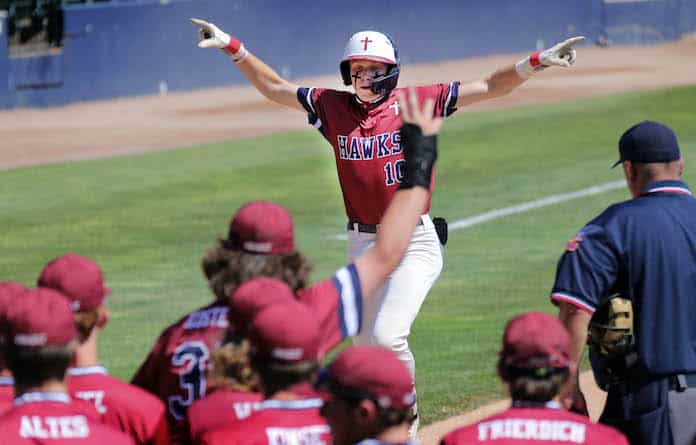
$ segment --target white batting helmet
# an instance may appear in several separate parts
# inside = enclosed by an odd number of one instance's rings
[[[345,85],[352,85],[350,74],[350,61],[360,59],[386,63],[389,67],[385,75],[373,80],[372,85],[372,90],[377,94],[385,94],[397,86],[399,71],[399,63],[398,52],[391,39],[386,35],[380,32],[374,31],[363,31],[353,34],[349,39],[344,51],[343,57],[340,64],[340,69],[343,81]]]

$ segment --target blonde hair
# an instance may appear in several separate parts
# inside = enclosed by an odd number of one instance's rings
[[[75,325],[78,335],[78,340],[80,344],[86,341],[89,337],[99,321],[100,315],[99,308],[94,310],[77,312],[73,314]]]
[[[250,364],[249,355],[249,342],[245,339],[237,339],[221,344],[212,354],[212,369],[209,377],[214,386],[219,386],[228,388],[239,391],[250,392],[256,392],[259,390],[258,379]]]

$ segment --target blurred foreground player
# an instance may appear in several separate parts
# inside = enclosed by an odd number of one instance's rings
[[[173,443],[186,443],[187,428],[184,421],[187,409],[195,400],[204,396],[207,390],[207,373],[210,354],[228,327],[227,299],[241,284],[257,276],[269,276],[285,281],[297,295],[297,299],[312,309],[322,332],[321,354],[325,353],[347,336],[357,335],[361,327],[363,298],[368,302],[401,260],[420,215],[427,202],[429,185],[436,156],[436,135],[443,119],[433,116],[434,101],[428,99],[422,107],[412,91],[408,98],[400,96],[403,121],[409,123],[402,128],[402,144],[404,148],[404,178],[383,219],[384,230],[378,234],[374,246],[331,277],[307,288],[309,261],[295,250],[292,219],[286,210],[274,203],[258,201],[243,206],[231,222],[228,238],[210,251],[202,261],[203,270],[217,299],[214,303],[190,314],[165,330],[133,379],[134,383],[154,393],[168,403]]]
[[[2,330],[6,343],[6,360],[15,380],[16,397],[13,408],[0,418],[0,437],[2,445],[133,445],[133,441],[125,434],[101,423],[93,416],[90,405],[73,402],[67,392],[66,372],[74,352],[76,337],[73,315],[65,296],[50,289],[36,289],[25,292],[10,306]]]
[[[94,261],[86,257],[71,253],[57,258],[48,263],[40,274],[37,285],[58,291],[67,297],[73,312],[78,341],[73,364],[68,370],[68,386],[71,396],[92,403],[106,424],[122,431],[132,437],[137,445],[168,445],[169,441],[164,404],[150,393],[113,377],[99,363],[97,346],[99,333],[106,325],[110,316],[103,300],[111,292],[104,286],[102,270]]]
[[[512,407],[505,411],[449,433],[441,441],[441,445],[459,445],[480,443],[505,445],[520,444],[557,444],[628,445],[626,439],[617,431],[607,426],[591,423],[588,417],[566,411],[556,400],[561,387],[570,377],[570,336],[557,318],[541,312],[531,312],[513,318],[508,324],[503,335],[503,344],[498,363],[498,375],[507,385],[512,401]]]
[[[320,413],[329,423],[334,445],[348,445],[360,443],[374,445],[388,445],[405,444],[409,442],[410,412],[415,400],[412,388],[411,376],[408,369],[393,352],[380,346],[354,346],[343,350],[327,368],[321,372],[316,386],[325,401]]]
[[[11,373],[7,367],[2,349],[4,345],[2,343],[2,338],[0,335],[0,415],[11,408],[14,398],[14,381]],[[5,326],[5,314],[13,300],[27,290],[22,284],[11,281],[0,282],[0,327]]]

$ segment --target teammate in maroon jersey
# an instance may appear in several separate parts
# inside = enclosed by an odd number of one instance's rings
[[[441,124],[441,119],[432,117],[433,101],[427,101],[422,109],[413,93],[404,105],[404,121],[409,123],[403,137],[405,155],[404,180],[383,219],[385,233],[377,237],[374,247],[324,281],[305,289],[310,262],[295,250],[292,219],[286,210],[276,204],[259,201],[242,206],[231,222],[228,237],[207,253],[202,262],[203,271],[217,300],[209,306],[188,315],[170,327],[161,335],[151,353],[135,375],[133,382],[168,401],[172,431],[176,433],[171,440],[181,443],[186,439],[184,417],[189,406],[207,392],[207,373],[210,353],[228,326],[228,296],[243,283],[257,276],[269,276],[285,281],[300,301],[311,307],[326,337],[320,346],[323,353],[346,337],[358,333],[360,328],[363,298],[369,299],[399,263],[427,198],[436,153],[435,136]]]
[[[348,254],[350,262],[371,246],[388,204],[402,179],[404,163],[399,130],[402,121],[395,93],[400,69],[398,53],[392,40],[385,34],[374,31],[359,31],[349,39],[340,63],[340,72],[344,84],[353,88],[354,93],[329,89],[301,87],[280,77],[274,70],[248,51],[238,39],[222,31],[214,25],[198,19],[191,19],[200,29],[200,48],[222,48],[257,90],[270,100],[308,114],[310,124],[318,129],[333,149],[348,222]],[[424,300],[443,267],[442,245],[446,240],[446,223],[438,230],[429,216],[430,204],[429,200],[421,210],[422,216],[407,252],[399,267],[391,276],[381,295],[364,308],[364,330],[354,341],[358,344],[380,344],[392,349],[411,370],[415,380],[415,361],[407,341],[410,330]],[[457,82],[416,87],[420,102],[429,97],[435,102],[434,115],[445,117],[452,114],[459,107],[504,95],[516,88],[536,72],[549,66],[569,67],[576,61],[573,45],[585,38],[575,37],[558,44],[549,49],[533,53],[516,64],[511,64],[496,71],[487,78],[461,84]],[[430,184],[431,193],[435,181]]]
[[[325,402],[320,412],[327,420],[330,427],[334,445],[348,445],[368,442],[372,445],[409,444],[410,411],[415,401],[412,386],[410,371],[393,352],[380,346],[354,346],[343,350],[326,369],[322,370],[316,386]]]
[[[343,312],[341,312],[341,301],[334,286],[318,285],[300,290],[297,296],[285,282],[269,277],[255,277],[239,286],[229,299],[230,310],[228,316],[230,324],[225,341],[213,354],[213,370],[209,379],[213,388],[209,394],[194,403],[188,411],[188,417],[190,436],[194,444],[200,443],[203,434],[213,429],[232,424],[246,418],[260,406],[260,402],[263,398],[259,391],[257,375],[252,371],[248,355],[249,344],[246,338],[251,320],[262,310],[275,304],[299,302],[306,304],[308,309],[314,313],[321,326],[320,345],[320,355],[332,348],[345,337],[340,328]],[[299,295],[320,297],[315,301],[300,299]],[[223,381],[218,385],[215,381]]]
[[[97,345],[99,332],[107,325],[109,314],[104,302],[105,297],[111,292],[104,285],[102,272],[98,265],[90,259],[76,254],[68,254],[57,258],[48,263],[40,274],[38,285],[56,290],[67,296],[73,312],[78,335],[79,344],[76,350],[73,364],[68,370],[68,386],[70,395],[93,404],[105,423],[130,435],[138,445],[168,445],[169,441],[165,407],[159,399],[142,389],[124,382],[108,374],[107,370],[99,364]]]
[[[228,366],[227,374],[231,382],[224,388],[214,389],[212,393],[194,403],[189,410],[189,427],[193,443],[200,443],[200,439],[204,433],[225,424],[230,425],[247,417],[257,408],[261,395],[252,391],[256,388],[249,367],[248,358],[244,353],[248,348],[248,341],[242,337],[248,336],[249,322],[262,310],[276,304],[300,303],[312,312],[320,327],[319,346],[319,354],[323,356],[343,339],[347,332],[345,319],[347,313],[353,312],[357,316],[358,312],[344,307],[333,278],[328,279],[294,294],[288,285],[277,279],[266,277],[258,277],[245,282],[230,296],[229,303],[230,339],[227,345],[213,354],[218,356],[225,351],[228,355],[223,366]],[[361,304],[359,300],[349,305]],[[245,385],[239,385],[240,381],[246,381]]]
[[[14,381],[10,371],[6,366],[2,351],[0,349],[0,415],[12,407],[14,396]],[[4,326],[5,314],[12,301],[27,290],[22,284],[11,281],[0,282],[0,326]]]
[[[83,402],[75,403],[67,393],[66,373],[76,344],[76,334],[72,311],[65,296],[53,290],[40,288],[26,291],[12,303],[7,312],[2,329],[5,338],[7,363],[15,379],[16,398],[12,409],[0,417],[0,436],[3,445],[86,445],[90,444],[111,445],[133,445],[133,441],[125,434],[101,423],[93,413],[91,406]]]
[[[229,329],[227,334],[221,345],[213,353],[211,358],[212,366],[209,378],[212,388],[206,396],[194,402],[187,412],[187,417],[191,441],[195,444],[200,443],[203,434],[211,430],[246,419],[259,407],[263,397],[259,390],[258,379],[252,369],[248,355],[249,351],[249,344],[247,340]],[[257,280],[265,280],[256,278],[241,286],[238,291]]]
[[[204,434],[201,443],[205,445],[220,445],[224,444],[249,445],[301,444],[311,445],[330,444],[331,440],[329,427],[318,411],[323,403],[312,387],[319,365],[320,355],[320,329],[312,311],[305,306],[294,301],[287,303],[275,303],[255,315],[249,326],[250,356],[253,368],[259,377],[261,388],[265,399],[259,408],[245,420],[220,427]]]
[[[457,445],[481,443],[506,445],[541,444],[554,444],[558,445],[570,443],[599,445],[603,444],[628,445],[627,441],[618,431],[606,426],[592,423],[588,417],[564,410],[557,400],[560,389],[570,376],[570,336],[558,318],[539,312],[530,312],[513,318],[508,324],[503,335],[503,344],[498,363],[498,371],[501,378],[507,385],[512,399],[512,407],[505,411],[482,420],[472,425],[458,429],[446,435],[442,440],[441,445]]]

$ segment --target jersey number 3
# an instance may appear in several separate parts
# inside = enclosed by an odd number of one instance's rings
[[[172,366],[176,368],[183,367],[179,373],[179,384],[182,390],[187,394],[185,398],[179,395],[168,397],[168,407],[170,412],[176,419],[181,420],[185,418],[188,407],[196,400],[203,397],[206,391],[206,369],[209,357],[209,351],[205,343],[197,341],[183,343],[177,347],[172,357]]]

